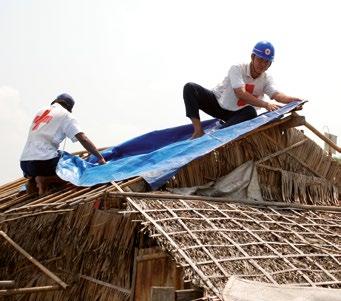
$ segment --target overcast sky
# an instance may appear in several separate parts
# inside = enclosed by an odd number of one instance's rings
[[[301,114],[321,131],[329,131],[341,137],[340,106],[341,98],[338,89],[340,85],[341,53],[340,31],[341,25],[340,11],[336,0],[310,1],[288,0],[284,1],[210,0],[149,0],[0,0],[0,104],[2,116],[0,120],[1,152],[0,184],[21,177],[21,171],[18,162],[32,118],[38,109],[50,103],[57,95],[65,92],[71,94],[77,103],[73,111],[85,132],[98,147],[114,145],[151,130],[175,126],[190,122],[185,116],[182,95],[183,85],[190,80],[210,89],[223,80],[231,65],[250,61],[251,48],[260,40],[270,40],[276,49],[275,61],[270,69],[278,88],[285,93],[309,100]],[[73,151],[82,149],[80,144],[67,141],[66,150]]]

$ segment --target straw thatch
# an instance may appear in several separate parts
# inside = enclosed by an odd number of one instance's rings
[[[129,272],[134,261],[134,247],[136,223],[131,222],[131,216],[119,214],[114,209],[106,210],[98,210],[94,209],[96,199],[88,203],[77,206],[74,210],[64,213],[49,213],[44,215],[23,217],[14,221],[6,222],[3,227],[7,234],[31,255],[71,286],[69,289],[46,293],[32,294],[27,300],[95,300],[107,300],[111,298],[115,300],[129,300],[130,294],[131,276]],[[51,285],[52,282],[10,246],[2,241],[0,245],[1,262],[0,269],[0,279],[14,279],[18,287]],[[100,280],[101,284],[94,282]]]
[[[223,146],[208,154],[192,162],[180,170],[178,174],[168,183],[166,187],[187,187],[201,185],[230,173],[234,169],[247,161],[252,160],[256,162],[260,185],[263,197],[266,200],[293,202],[308,204],[336,205],[341,191],[341,164],[326,154],[316,143],[304,136],[302,132],[294,128],[283,130],[280,125],[242,138],[236,141]]]

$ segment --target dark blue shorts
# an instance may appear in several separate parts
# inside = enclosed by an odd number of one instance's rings
[[[60,157],[58,155],[58,157],[47,160],[38,160],[24,161],[20,161],[20,166],[24,174],[24,177],[29,178],[27,177],[46,176],[52,176],[56,175],[56,167],[58,163]]]

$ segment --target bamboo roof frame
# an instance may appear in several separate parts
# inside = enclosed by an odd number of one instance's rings
[[[211,291],[216,297],[220,298],[224,283],[233,275],[226,266],[230,263],[238,263],[243,262],[253,268],[253,273],[236,275],[249,279],[260,280],[283,286],[283,277],[296,279],[289,274],[293,274],[301,280],[284,283],[288,285],[307,286],[324,286],[341,287],[341,225],[330,219],[324,219],[322,223],[316,222],[322,220],[316,213],[293,209],[212,202],[199,200],[168,199],[159,195],[159,198],[136,197],[126,197],[132,209],[140,213],[151,236],[158,238],[165,249],[177,259],[177,263],[183,267],[189,275],[197,279],[199,283]],[[263,250],[267,249],[268,255],[250,255],[247,248]],[[266,260],[284,262],[274,271],[266,264]],[[209,240],[211,235],[219,236],[220,244],[204,243],[203,240]],[[236,238],[236,234],[243,235],[248,234],[248,243],[242,243]],[[333,268],[326,268],[317,260],[326,260],[332,262]],[[234,248],[238,256],[223,255],[223,251]],[[184,236],[188,236],[191,245],[182,245]],[[193,252],[200,252],[200,256],[206,259],[196,259]],[[226,221],[230,222],[238,229],[231,229],[231,225],[223,226]],[[341,214],[334,213],[333,218],[341,221]],[[263,237],[265,235],[271,236],[279,241],[272,241]],[[293,242],[285,236],[289,235],[294,237],[297,241]],[[318,240],[318,243],[310,243],[311,236]],[[196,224],[200,226],[199,230],[193,228]],[[251,225],[257,225],[258,229],[253,229]],[[188,269],[195,270],[195,276]],[[282,251],[289,247],[291,251]],[[326,227],[327,236],[323,231]],[[307,247],[311,251],[304,251]],[[299,261],[304,261],[304,266]],[[316,228],[322,229],[316,232]],[[212,272],[208,272],[211,266]],[[241,218],[236,218],[236,214]]]

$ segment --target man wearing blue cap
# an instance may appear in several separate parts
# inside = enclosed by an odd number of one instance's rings
[[[87,151],[97,157],[100,164],[105,164],[105,159],[97,150],[95,146],[82,131],[79,126],[77,121],[71,112],[75,103],[72,97],[65,93],[60,95],[52,102],[50,106],[42,109],[35,116],[31,125],[26,143],[20,159],[20,165],[25,177],[29,178],[28,187],[28,192],[33,192],[37,187],[39,195],[44,194],[47,190],[50,183],[58,182],[62,181],[56,175],[56,167],[60,157],[59,148],[60,143],[67,137],[74,142],[79,141]]]
[[[229,126],[238,123],[251,119],[257,116],[256,108],[264,108],[269,111],[276,110],[279,106],[273,103],[267,102],[262,99],[265,93],[269,98],[285,104],[300,99],[288,96],[276,90],[271,77],[266,72],[273,62],[275,51],[273,45],[267,41],[260,41],[254,47],[251,56],[251,62],[248,64],[235,65],[231,67],[227,75],[221,84],[217,85],[213,90],[208,90],[195,83],[187,83],[184,87],[183,94],[186,110],[186,116],[190,118],[192,122],[194,130],[192,137],[194,139],[204,135],[200,120],[199,111],[200,109],[209,115],[222,120]]]

